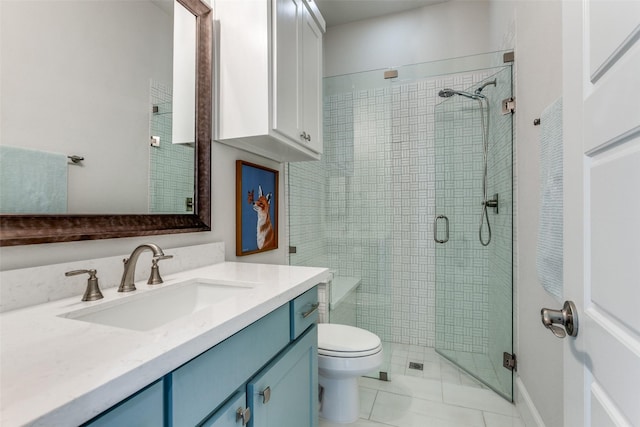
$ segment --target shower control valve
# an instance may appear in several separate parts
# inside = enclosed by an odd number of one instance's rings
[[[499,197],[498,193],[494,194],[492,199],[486,200],[481,203],[488,208],[492,208],[494,209],[494,213],[498,214],[499,212]]]

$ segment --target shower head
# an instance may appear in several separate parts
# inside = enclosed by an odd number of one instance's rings
[[[472,94],[467,92],[454,90],[455,89],[446,88],[441,90],[438,94],[438,96],[445,98],[451,97],[454,95],[458,95],[463,96],[467,98],[477,100],[480,98],[484,98],[484,95],[478,93],[476,94]]]
[[[439,97],[447,98],[452,96],[457,93],[452,89],[445,88],[447,89],[440,90],[438,94]]]
[[[487,86],[491,85],[496,86],[497,84],[497,79],[494,79],[494,80],[484,83],[483,85],[476,89],[474,93],[477,95],[481,95],[482,90]]]

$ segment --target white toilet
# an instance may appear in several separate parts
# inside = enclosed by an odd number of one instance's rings
[[[376,335],[363,329],[345,325],[321,323],[318,326],[318,353],[319,383],[322,389],[320,416],[334,423],[350,423],[356,421],[359,415],[359,402],[358,377],[374,370],[380,366],[383,360],[383,352],[380,338]]]

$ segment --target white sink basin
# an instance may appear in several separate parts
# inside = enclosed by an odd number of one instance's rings
[[[66,313],[60,316],[66,318],[134,330],[145,331],[154,329],[177,319],[194,313],[202,309],[216,305],[249,292],[253,287],[254,283],[238,282],[223,282],[204,279],[192,279],[184,282],[162,288],[133,295],[123,295],[121,299]]]

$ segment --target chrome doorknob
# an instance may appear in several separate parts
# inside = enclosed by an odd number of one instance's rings
[[[545,308],[541,309],[541,319],[544,326],[549,329],[557,338],[563,338],[568,334],[569,336],[576,337],[578,333],[578,324],[577,311],[575,305],[572,301],[565,301],[562,310],[556,310]]]

